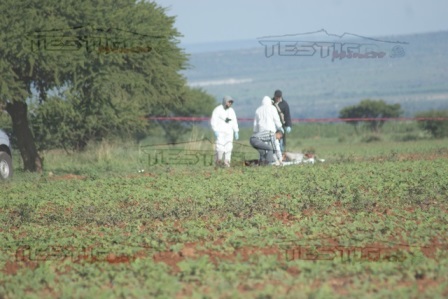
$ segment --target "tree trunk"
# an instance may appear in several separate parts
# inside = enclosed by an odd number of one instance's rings
[[[17,142],[22,158],[24,164],[24,168],[26,171],[37,172],[41,173],[43,166],[42,160],[38,153],[35,145],[34,138],[29,125],[27,114],[27,104],[24,102],[18,101],[14,101],[11,103],[7,103],[6,110],[12,118],[12,123],[13,131],[17,138]]]

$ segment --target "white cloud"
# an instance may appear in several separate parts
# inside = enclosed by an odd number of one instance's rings
[[[250,78],[237,79],[233,78],[229,78],[225,79],[215,80],[199,81],[193,82],[189,82],[189,86],[194,87],[214,86],[217,85],[229,85],[247,83],[252,82],[252,79]]]

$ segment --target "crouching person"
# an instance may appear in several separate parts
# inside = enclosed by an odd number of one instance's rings
[[[250,139],[250,143],[253,147],[259,151],[260,157],[259,161],[259,165],[268,165],[266,164],[282,165],[282,155],[279,141],[283,136],[283,132],[279,129],[275,134],[270,131],[266,130],[253,134]]]

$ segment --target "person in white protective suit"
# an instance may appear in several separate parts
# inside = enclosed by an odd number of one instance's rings
[[[233,97],[225,96],[222,101],[222,103],[213,110],[211,121],[211,126],[216,138],[215,149],[215,162],[217,166],[223,165],[230,168],[231,154],[233,147],[233,136],[237,141],[239,138],[239,131],[237,119],[234,109],[231,107],[234,101]]]
[[[265,96],[262,101],[262,106],[258,107],[255,113],[253,132],[256,133],[264,131],[269,131],[273,133],[277,132],[279,130],[283,131],[282,125],[277,109],[273,105],[271,98],[269,96]]]
[[[255,113],[253,131],[255,135],[262,132],[266,133],[270,133],[274,136],[277,131],[281,131],[282,135],[284,134],[281,121],[278,112],[269,96],[265,96],[262,100],[262,106],[258,107]],[[267,159],[264,158],[268,152],[265,148],[261,147],[258,144],[257,148],[260,154],[259,161],[262,162]],[[268,143],[264,140],[261,141],[266,143],[266,147],[269,147]],[[266,152],[262,153],[263,149]],[[281,163],[281,158],[279,162]],[[272,148],[271,144],[270,148]],[[252,137],[251,140],[252,143]]]

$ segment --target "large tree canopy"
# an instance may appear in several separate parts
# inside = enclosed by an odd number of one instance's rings
[[[180,137],[192,130],[192,122],[167,120],[146,122],[143,118],[145,114],[136,101],[123,101],[111,97],[111,105],[107,105],[93,101],[87,105],[89,111],[85,108],[87,103],[83,102],[80,98],[66,94],[65,98],[54,96],[49,97],[44,104],[34,105],[30,117],[38,150],[46,150],[56,148],[63,148],[67,150],[81,150],[91,141],[98,141],[104,138],[120,138],[129,139],[129,137],[139,140],[153,134],[164,134],[167,141],[173,143]],[[146,116],[209,116],[215,105],[215,99],[200,89],[185,87],[181,96],[182,106],[174,106],[167,103],[162,105],[155,103],[149,108],[145,107],[145,111],[149,111]]]
[[[383,100],[378,100],[364,99],[357,105],[350,106],[343,108],[340,112],[339,118],[346,119],[348,123],[354,125],[355,129],[360,122],[363,122],[367,124],[371,131],[376,132],[383,126],[387,118],[399,117],[402,113],[400,104],[388,104]]]
[[[5,0],[0,3],[2,14],[0,25],[0,107],[6,110],[12,118],[13,129],[26,170],[37,171],[42,170],[42,163],[35,146],[34,138],[28,122],[28,104],[35,95],[43,103],[49,96],[57,96],[63,99],[70,97],[75,104],[72,109],[82,109],[76,122],[90,122],[93,115],[97,117],[110,118],[114,110],[118,116],[120,110],[127,109],[129,113],[135,112],[141,115],[147,114],[151,106],[166,107],[166,112],[183,106],[185,79],[178,72],[186,66],[187,56],[178,46],[179,33],[173,26],[175,18],[166,16],[164,9],[151,2],[128,0],[105,0],[91,1],[57,0],[36,1],[32,0]]]

